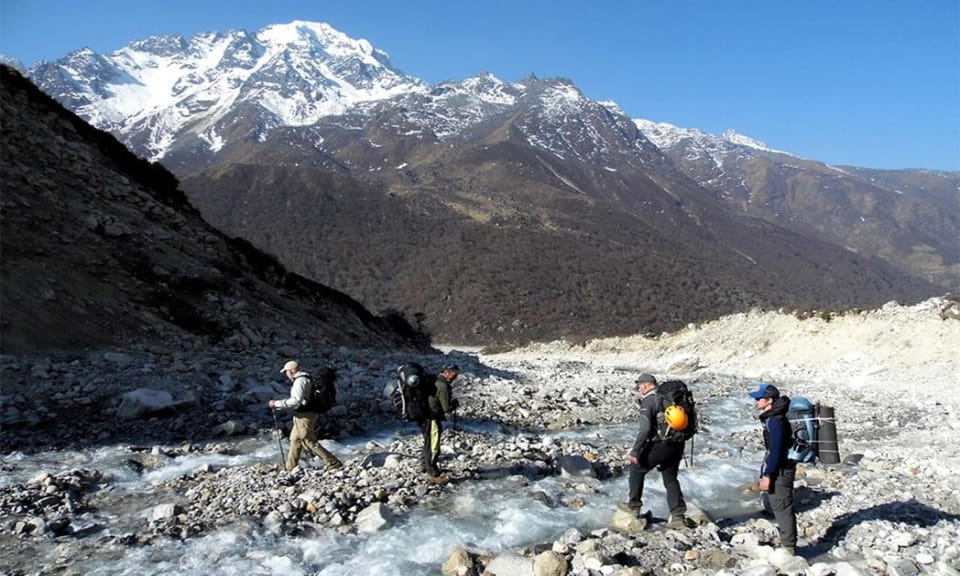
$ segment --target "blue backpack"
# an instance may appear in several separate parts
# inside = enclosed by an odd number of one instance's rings
[[[790,424],[791,429],[792,443],[787,455],[787,459],[802,463],[814,463],[818,456],[819,415],[817,406],[811,403],[808,399],[801,397],[791,399],[786,417]]]

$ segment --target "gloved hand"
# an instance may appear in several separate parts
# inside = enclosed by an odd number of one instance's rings
[[[452,399],[450,402],[450,411],[452,412],[457,410],[459,406],[459,401],[456,399]]]

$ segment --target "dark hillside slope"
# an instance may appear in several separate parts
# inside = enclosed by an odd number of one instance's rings
[[[881,259],[900,271],[940,286],[941,292],[957,291],[960,286],[960,172],[916,170],[876,170],[853,167],[841,167],[710,138],[685,138],[664,147],[664,152],[679,170],[732,209],[789,229],[799,234],[832,243],[864,256]]]
[[[5,354],[94,349],[137,341],[159,341],[187,335],[215,341],[232,340],[249,344],[270,344],[273,338],[296,338],[322,344],[403,347],[421,346],[416,337],[375,316],[346,295],[287,271],[281,263],[242,240],[231,240],[204,222],[179,189],[177,180],[161,166],[138,159],[112,136],[93,128],[41,92],[12,68],[1,66],[0,99],[2,107],[2,152],[0,163],[2,198],[0,281],[0,347]]]
[[[497,157],[477,163],[472,152],[438,162],[414,165],[415,181],[371,180],[304,166],[224,165],[184,179],[184,186],[207,220],[232,235],[241,235],[277,257],[293,270],[349,292],[372,310],[400,309],[408,318],[420,320],[438,341],[477,344],[512,344],[529,341],[674,330],[690,323],[760,306],[847,307],[877,305],[904,294],[917,299],[937,290],[885,269],[884,265],[754,218],[725,214],[725,208],[692,203],[693,191],[684,202],[657,197],[658,187],[625,187],[615,200],[587,196],[553,184],[559,180],[538,161],[524,162],[522,149],[510,161]],[[562,178],[575,182],[580,176],[571,172]]]

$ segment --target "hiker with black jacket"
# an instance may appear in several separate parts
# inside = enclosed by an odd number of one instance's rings
[[[442,475],[438,465],[440,450],[440,441],[442,429],[442,421],[446,419],[446,415],[456,410],[458,403],[452,396],[451,384],[459,376],[459,367],[455,364],[449,364],[444,366],[440,373],[436,375],[426,375],[425,382],[427,394],[428,414],[427,418],[417,423],[424,437],[423,460],[423,468],[431,482],[444,485],[450,479]]]
[[[325,462],[327,469],[334,470],[343,467],[342,462],[335,456],[327,450],[316,440],[315,427],[319,414],[308,405],[308,399],[311,395],[313,384],[309,373],[300,370],[299,363],[293,359],[285,363],[281,371],[289,379],[292,384],[289,398],[280,400],[268,400],[268,406],[271,410],[284,409],[293,409],[293,423],[289,438],[290,446],[284,467],[288,472],[297,466],[303,447],[307,449]],[[318,379],[324,375],[317,373]]]
[[[668,528],[681,528],[686,526],[686,505],[678,478],[679,465],[683,456],[685,444],[682,440],[662,440],[658,433],[658,415],[664,411],[663,400],[657,394],[658,383],[654,376],[642,373],[635,381],[640,397],[639,401],[640,413],[638,434],[627,458],[629,462],[629,501],[617,503],[621,510],[637,517],[645,517],[648,522],[652,517],[649,511],[641,515],[643,490],[646,473],[656,468],[660,471],[670,513]]]
[[[779,527],[781,546],[791,554],[796,554],[797,534],[797,524],[793,501],[793,494],[795,475],[795,463],[786,456],[792,444],[790,423],[786,416],[790,403],[790,398],[781,395],[777,387],[761,382],[756,390],[748,395],[755,400],[757,409],[761,411],[759,418],[763,426],[763,435],[765,454],[760,473],[759,488],[765,495]]]

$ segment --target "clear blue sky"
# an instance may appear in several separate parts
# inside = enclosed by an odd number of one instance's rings
[[[84,46],[106,54],[136,39],[152,36],[260,28],[297,19],[325,22],[352,37],[363,38],[390,54],[395,68],[426,81],[460,80],[488,70],[508,82],[533,73],[541,77],[563,76],[572,80],[588,98],[616,100],[628,115],[718,134],[729,128],[796,155],[825,162],[875,168],[921,168],[960,171],[960,0],[421,0],[189,0],[0,0],[0,52],[30,66],[40,59],[54,60]]]

